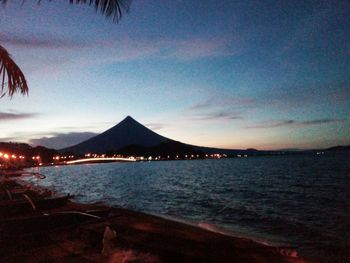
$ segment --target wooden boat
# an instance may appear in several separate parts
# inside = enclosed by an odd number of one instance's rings
[[[24,199],[20,199],[0,201],[0,216],[6,217],[16,215],[22,215],[33,212],[53,209],[65,206],[70,198],[73,197],[70,195],[59,197],[42,198],[36,199],[31,199],[28,195],[24,195],[25,197]]]
[[[46,193],[41,194],[37,192],[27,188],[18,188],[10,190],[10,189],[0,187],[0,201],[11,200],[25,199],[25,195],[29,196],[32,199],[37,199],[50,196],[49,193],[44,192]]]
[[[0,201],[5,200],[21,199],[25,199],[25,195],[29,196],[32,199],[37,199],[45,197],[50,197],[52,194],[52,192],[46,189],[39,188],[35,188],[35,186],[31,185],[25,185],[21,184],[14,180],[10,179],[2,179],[4,180],[0,180]]]
[[[73,227],[80,225],[94,222],[98,222],[102,220],[107,217],[110,211],[110,207],[106,209],[88,211],[84,212],[80,211],[65,211],[50,213],[43,213],[26,216],[4,219],[0,220],[0,240],[8,238],[15,238],[19,236],[32,235],[36,234],[47,233],[51,231]]]
[[[1,178],[0,182],[0,186],[2,187],[6,187],[7,189],[11,189],[21,187],[21,185],[17,182],[14,180],[12,180]]]
[[[104,220],[108,215],[111,209],[106,209],[84,212],[78,211],[66,211],[50,213],[44,213],[36,214],[28,216],[24,216],[4,219],[0,220],[0,240],[11,238],[18,238],[18,236],[22,236],[40,234],[45,234],[51,231],[55,231],[59,230],[78,226],[83,224],[92,223],[98,222]]]

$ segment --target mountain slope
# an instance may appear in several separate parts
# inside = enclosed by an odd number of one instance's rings
[[[128,116],[118,124],[106,131],[98,135],[76,145],[59,150],[62,152],[73,152],[77,154],[94,153],[101,153],[114,152],[127,155],[159,155],[164,154],[168,155],[195,154],[211,154],[215,153],[231,155],[240,154],[258,155],[259,154],[269,154],[272,152],[266,151],[258,151],[254,149],[241,150],[237,149],[224,149],[205,147],[182,143],[162,136],[150,130],[129,116]]]
[[[78,144],[70,147],[65,148],[60,150],[62,152],[66,151],[67,152],[69,151],[82,154],[90,152],[97,153],[104,153],[111,150],[116,151],[121,149],[129,145],[138,145],[146,147],[152,147],[171,140],[156,133],[147,128],[128,115],[126,118],[116,125],[108,130],[96,136]]]
[[[325,149],[325,151],[350,151],[350,145],[346,145],[348,146],[336,146]]]

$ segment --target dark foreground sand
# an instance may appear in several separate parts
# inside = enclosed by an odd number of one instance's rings
[[[240,262],[244,263],[255,262],[308,262],[297,257],[293,250],[266,246],[247,239],[233,237],[213,232],[197,227],[142,213],[119,208],[111,208],[107,218],[93,222],[54,229],[41,231],[29,234],[19,234],[11,235],[5,238],[0,238],[0,262],[33,262],[37,263],[44,262],[102,262]],[[61,211],[82,211],[104,209],[108,208],[102,204],[81,204],[69,202],[66,206],[50,211],[50,213]],[[44,226],[35,225],[40,231]],[[108,225],[110,230],[105,231]],[[104,249],[104,255],[100,252]]]

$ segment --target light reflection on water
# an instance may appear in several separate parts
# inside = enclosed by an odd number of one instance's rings
[[[53,187],[60,192],[74,194],[76,200],[83,202],[102,201],[110,205],[115,205],[145,212],[154,213],[197,222],[213,224],[225,229],[278,243],[299,245],[301,253],[318,259],[327,257],[340,262],[349,256],[350,240],[350,167],[349,156],[291,156],[246,158],[211,160],[149,162],[96,164],[39,168],[40,172],[46,175],[47,179],[40,181],[41,186]]]

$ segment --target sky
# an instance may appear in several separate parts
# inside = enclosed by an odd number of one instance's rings
[[[81,5],[69,5],[68,1],[41,1],[40,6],[34,1],[13,1],[0,8],[0,44],[6,48],[23,71],[29,84],[29,96],[17,94],[12,98],[4,97],[0,100],[0,141],[19,141],[56,148],[62,148],[80,142],[113,126],[129,115],[155,132],[175,140],[196,145],[234,149],[254,148],[259,149],[308,149],[350,144],[350,0],[313,1],[303,0],[287,1],[229,0],[225,1],[205,0],[133,0],[128,13],[124,15],[118,24],[96,12],[92,7]]]

